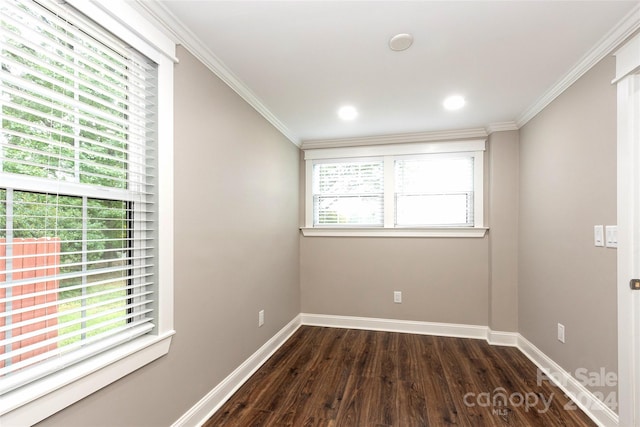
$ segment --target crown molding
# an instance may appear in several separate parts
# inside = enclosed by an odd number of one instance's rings
[[[515,121],[508,121],[504,122],[497,122],[488,124],[486,128],[487,134],[491,134],[495,132],[506,131],[511,131],[518,130],[519,128]]]
[[[180,44],[188,50],[218,77],[241,97],[296,146],[300,147],[300,139],[283,123],[276,117],[259,97],[218,58],[209,48],[164,5],[156,1],[134,0],[136,8],[160,26],[164,32],[176,42]]]
[[[306,140],[302,142],[301,149],[307,149],[349,147],[409,143],[445,141],[475,138],[486,138],[488,135],[484,128],[475,128],[473,129],[411,133],[394,134],[375,136],[314,140]]]
[[[156,23],[165,34],[188,50],[226,84],[248,103],[280,132],[295,145],[304,149],[417,142],[443,141],[453,139],[485,137],[494,132],[514,130],[518,130],[534,117],[603,58],[614,51],[622,42],[640,28],[640,4],[635,7],[613,28],[567,73],[540,97],[513,122],[500,122],[487,125],[486,130],[481,128],[465,130],[415,133],[366,137],[301,141],[289,128],[276,117],[258,96],[216,57],[214,53],[165,6],[157,1],[136,0],[132,2],[136,9]]]
[[[577,64],[566,74],[548,90],[530,107],[517,118],[516,122],[518,129],[523,126],[540,112],[581,77],[601,60],[611,53],[626,39],[640,28],[640,4],[638,4],[613,28],[591,49],[587,52]]]

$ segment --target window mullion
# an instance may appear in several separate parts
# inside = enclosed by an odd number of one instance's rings
[[[391,228],[395,227],[395,173],[394,169],[395,159],[391,156],[384,156],[384,193],[383,197],[384,203],[384,228]]]
[[[483,152],[479,151],[474,154],[473,160],[474,174],[474,193],[473,210],[474,220],[473,222],[475,227],[482,227],[484,223],[483,201],[484,197],[483,185],[484,179],[484,157]]]
[[[13,209],[13,189],[7,187],[6,192],[5,222],[6,226],[5,251],[6,260],[5,261],[5,279],[8,284],[13,280]],[[5,297],[9,299],[13,296],[13,288],[8,286],[5,290]],[[5,304],[5,312],[10,312],[12,309],[12,301],[8,300]],[[12,329],[8,329],[5,333],[4,338],[12,338]],[[8,343],[3,352],[8,353],[12,351],[12,344]],[[6,327],[12,323],[12,316],[7,316],[5,320]],[[5,365],[11,364],[12,359],[6,359]]]
[[[0,85],[0,117],[5,117],[5,106],[4,108],[5,103],[3,101],[7,95],[5,91],[5,82]],[[0,174],[4,171],[5,154],[7,149],[4,144],[0,143]],[[0,130],[4,132],[4,126],[0,124]]]
[[[81,293],[83,298],[81,300],[81,306],[83,309],[80,314],[82,319],[85,319],[87,314],[85,308],[87,304],[87,274],[86,276],[87,268],[87,263],[88,259],[87,255],[88,245],[87,238],[88,240],[88,199],[85,195],[82,199],[82,263],[81,261],[83,274],[81,278],[82,284]],[[86,328],[86,323],[84,320],[81,324],[82,331]],[[86,334],[84,331],[81,336],[82,340],[86,339]]]
[[[306,227],[314,227],[314,219],[313,186],[313,160],[306,160],[305,181],[306,200],[305,215],[305,221]]]

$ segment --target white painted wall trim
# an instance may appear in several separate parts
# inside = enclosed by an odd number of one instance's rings
[[[160,2],[136,0],[135,2],[137,9],[144,11],[147,15],[162,27],[165,33],[167,33],[190,52],[270,123],[296,146],[300,146],[300,140],[290,129],[273,114],[267,105],[239,78],[184,24]]]
[[[304,150],[305,168],[305,226],[300,229],[305,237],[478,237],[483,238],[487,230],[484,226],[484,151],[486,147],[486,139],[469,139],[452,141],[346,147],[312,149]],[[426,159],[451,158],[471,158],[473,162],[473,223],[466,227],[446,226],[404,227],[395,225],[395,207],[394,160],[401,156]],[[327,162],[344,161],[344,159],[376,160],[384,162],[384,190],[383,194],[384,206],[384,222],[378,227],[350,225],[314,225],[314,194],[313,171],[316,165]]]
[[[168,353],[174,331],[170,331],[162,336],[156,337],[147,335],[69,367],[0,397],[0,426],[22,426],[33,425],[131,373]]]
[[[622,42],[640,28],[640,4],[633,9],[613,28],[589,51],[585,54],[577,64],[557,82],[550,88],[531,106],[520,115],[516,121],[517,127],[520,128],[539,113],[602,59],[613,52]]]
[[[350,228],[341,227],[339,228],[317,227],[300,227],[302,235],[306,237],[387,237],[396,238],[400,237],[405,238],[409,237],[414,238],[483,238],[489,229],[486,227],[451,227],[429,228]]]
[[[558,387],[582,410],[595,422],[601,426],[614,427],[619,425],[618,420],[618,415],[600,400],[573,376],[550,358],[520,334],[518,334],[518,349],[524,354],[548,376],[553,382]]]
[[[301,313],[296,317],[175,422],[171,427],[183,427],[200,426],[214,414],[266,361],[276,351],[280,348],[301,325],[392,332],[476,339],[485,339],[489,344],[516,347],[550,378],[575,404],[600,426],[618,427],[618,416],[583,385],[571,375],[526,339],[518,333],[512,332],[494,331],[486,326],[415,321],[362,317]]]
[[[135,8],[157,23],[164,33],[171,37],[186,48],[293,143],[304,148],[316,148],[384,144],[393,144],[398,135],[373,136],[366,138],[354,138],[301,141],[265,104],[257,95],[215,56],[207,46],[160,2],[134,0]],[[433,140],[482,137],[496,131],[517,130],[534,117],[570,86],[634,32],[640,28],[640,5],[629,13],[611,30],[568,72],[539,98],[513,122],[490,123],[484,128],[410,134],[415,136],[417,142],[427,142]],[[401,136],[403,142],[409,142],[406,134]]]
[[[392,155],[396,156],[403,155],[438,154],[464,153],[482,151],[486,151],[486,138],[478,139],[447,141],[439,141],[421,143],[413,142],[415,143],[383,145],[377,145],[334,148],[308,149],[303,147],[305,160],[320,160]]]
[[[621,424],[627,427],[640,426],[640,370],[638,363],[640,352],[640,292],[631,290],[628,280],[640,277],[640,263],[637,258],[640,251],[640,223],[638,216],[640,209],[640,36],[637,35],[616,52],[616,77],[614,81],[617,87],[617,215],[618,235],[617,278],[618,336],[618,386],[619,416]]]
[[[300,315],[298,315],[237,368],[198,402],[177,420],[172,425],[172,427],[200,426],[216,412],[271,356],[272,354],[282,346],[301,325],[300,319]]]
[[[494,331],[485,326],[426,322],[344,316],[325,315],[301,313],[301,319],[303,325],[395,332],[477,339],[485,339],[492,345],[515,346],[537,366],[551,378],[555,379],[554,383],[583,411],[600,426],[613,427],[618,426],[618,415],[608,407],[582,384],[560,366],[518,333]]]
[[[460,338],[485,339],[490,345],[511,346],[517,346],[519,334],[512,332],[493,331],[486,326],[416,321],[346,316],[300,313],[302,325],[329,327],[392,332],[452,337]]]
[[[346,147],[371,146],[382,145],[414,143],[429,142],[442,142],[469,139],[485,139],[488,135],[484,128],[475,128],[473,129],[468,129],[445,131],[438,131],[411,133],[405,133],[363,137],[342,138],[318,140],[307,140],[303,141],[301,146],[302,150]]]
[[[494,331],[489,328],[487,331],[487,340],[490,345],[504,346],[517,347],[518,343],[519,334],[515,332]]]
[[[491,134],[495,132],[504,131],[512,131],[520,129],[515,121],[508,121],[506,122],[502,122],[490,123],[486,128],[488,134]]]
[[[301,321],[303,325],[368,330],[442,336],[451,337],[479,339],[486,339],[488,329],[486,326],[415,321],[375,318],[301,313]]]

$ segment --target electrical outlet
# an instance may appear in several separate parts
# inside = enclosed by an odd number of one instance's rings
[[[557,329],[557,335],[558,339],[560,342],[565,343],[565,326],[559,323],[558,322]]]
[[[394,303],[402,303],[402,292],[400,291],[394,291]]]
[[[264,324],[264,310],[260,310],[258,314],[258,327],[262,327]]]

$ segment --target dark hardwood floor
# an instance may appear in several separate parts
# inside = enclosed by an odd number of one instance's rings
[[[303,326],[208,420],[205,426],[294,426],[377,427],[390,426],[405,427],[459,425],[464,426],[589,426],[596,425],[582,412],[575,408],[561,390],[545,380],[538,384],[536,366],[515,348],[492,346],[482,340],[452,338],[407,334]]]

